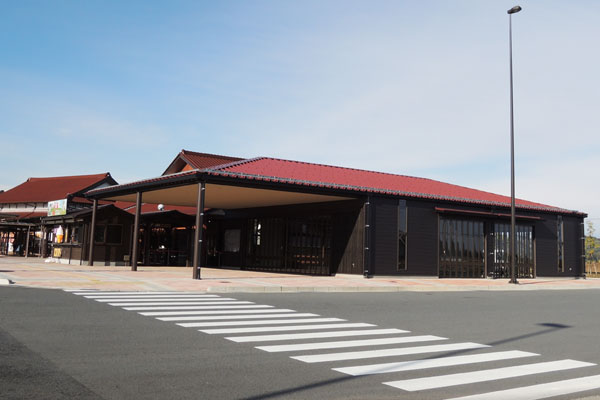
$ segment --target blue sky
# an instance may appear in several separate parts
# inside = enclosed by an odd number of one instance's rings
[[[12,187],[30,177],[110,172],[119,183],[159,175],[181,149],[245,157],[270,156],[420,176],[509,195],[510,191],[508,56],[508,10],[514,1],[302,1],[0,1],[0,147],[0,190]],[[597,177],[600,164],[600,54],[597,50],[600,33],[600,1],[520,1],[523,11],[513,16],[517,197],[586,212],[600,225],[600,188]]]

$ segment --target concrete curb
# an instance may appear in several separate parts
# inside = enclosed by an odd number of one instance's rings
[[[526,291],[549,290],[575,290],[600,289],[600,288],[580,287],[532,287],[516,286],[510,287],[488,286],[475,287],[469,286],[439,287],[427,287],[399,286],[377,287],[361,286],[305,287],[267,286],[269,287],[211,287],[200,290],[213,293],[305,293],[309,292],[330,293],[380,293],[403,292],[458,292],[481,291]]]

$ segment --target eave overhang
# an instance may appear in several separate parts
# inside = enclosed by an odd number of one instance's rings
[[[135,201],[135,193],[140,192],[158,191],[180,186],[191,185],[203,181],[208,185],[227,186],[242,188],[252,188],[280,192],[284,191],[325,196],[331,196],[338,200],[362,198],[371,194],[394,197],[411,198],[494,207],[508,208],[510,204],[500,202],[412,192],[397,190],[391,190],[362,186],[345,185],[327,182],[318,182],[270,176],[248,174],[223,170],[226,165],[222,165],[217,169],[192,170],[130,183],[93,190],[86,193],[86,197],[100,199]],[[544,207],[532,205],[517,205],[517,209],[557,214],[569,214],[585,218],[588,214],[554,207]],[[179,205],[193,205],[189,202],[181,203],[172,203],[156,200],[156,203],[161,203]],[[144,202],[152,203],[145,194]],[[300,203],[317,201],[299,201]],[[214,207],[227,208],[218,205]]]

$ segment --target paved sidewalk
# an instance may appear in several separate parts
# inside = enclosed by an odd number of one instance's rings
[[[415,277],[379,277],[366,279],[361,276],[343,275],[332,277],[312,276],[225,269],[203,268],[202,273],[202,280],[192,280],[192,268],[180,267],[141,267],[135,272],[126,267],[64,265],[55,263],[48,263],[38,258],[6,257],[0,255],[0,284],[11,282],[16,285],[43,288],[72,289],[90,289],[124,291],[187,291],[210,292],[387,292],[406,291],[463,291],[486,290],[519,290],[600,289],[600,279],[541,278],[533,279],[522,279],[518,285],[510,285],[507,279],[446,279]]]

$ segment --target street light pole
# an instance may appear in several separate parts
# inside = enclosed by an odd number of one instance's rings
[[[511,154],[511,222],[510,245],[511,267],[511,279],[508,283],[516,284],[518,283],[515,269],[515,206],[515,173],[514,150],[514,125],[513,102],[513,80],[512,45],[512,14],[516,13],[522,10],[521,6],[516,6],[507,11],[509,18],[509,44],[510,76],[510,132]]]

